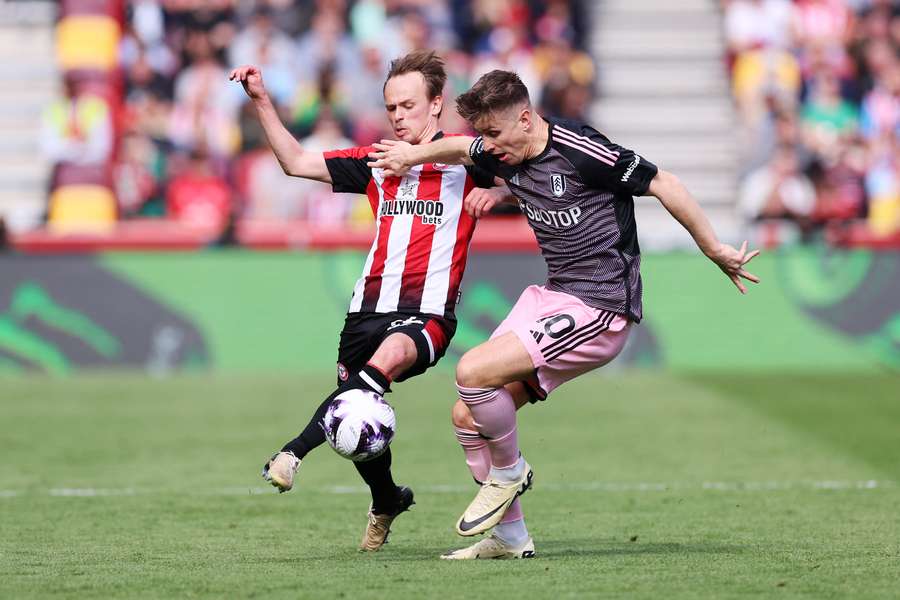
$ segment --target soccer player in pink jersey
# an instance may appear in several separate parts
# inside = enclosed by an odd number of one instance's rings
[[[585,123],[539,116],[530,105],[528,91],[515,73],[493,70],[457,99],[457,111],[481,134],[476,138],[456,137],[416,146],[391,140],[376,144],[370,165],[398,176],[420,163],[474,164],[503,179],[533,229],[549,270],[546,285],[526,287],[509,314],[486,342],[463,354],[456,371],[459,400],[453,408],[453,423],[475,480],[483,482],[477,495],[456,523],[459,535],[472,536],[494,529],[492,535],[473,545],[444,555],[447,559],[524,558],[534,556],[534,544],[526,528],[518,497],[530,487],[534,473],[519,451],[515,410],[530,401],[542,400],[557,387],[579,375],[608,363],[620,352],[633,325],[642,319],[642,291],[639,249],[634,216],[633,196],[654,195],[691,235],[701,250],[745,293],[743,280],[760,281],[744,267],[759,251],[747,252],[746,241],[739,250],[720,242],[703,211],[678,179],[629,149],[617,145]],[[467,201],[467,209],[477,216],[500,200],[492,196]]]
[[[367,165],[372,146],[322,152],[306,152],[283,125],[264,87],[261,70],[251,65],[233,69],[229,79],[239,81],[252,101],[270,144],[286,174],[330,183],[335,191],[366,194],[376,218],[377,233],[365,263],[363,273],[355,285],[339,345],[336,390],[324,400],[304,430],[263,466],[263,477],[282,492],[292,489],[295,475],[305,455],[325,441],[322,420],[332,399],[347,389],[367,389],[383,396],[392,384],[423,373],[443,356],[456,329],[454,310],[476,220],[462,209],[467,195],[473,201],[504,193],[485,189],[501,182],[477,167],[428,163],[395,177]],[[443,106],[442,93],[446,80],[443,60],[433,52],[417,51],[392,62],[383,88],[387,117],[398,140],[414,145],[440,139],[439,120]],[[385,543],[393,520],[413,504],[412,489],[394,484],[391,472],[391,448],[373,460],[353,463],[371,490],[372,500],[360,551],[376,551]]]

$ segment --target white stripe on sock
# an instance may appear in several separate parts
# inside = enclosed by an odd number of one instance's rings
[[[384,389],[370,376],[364,371],[360,371],[359,375],[362,379],[378,393],[384,395]]]

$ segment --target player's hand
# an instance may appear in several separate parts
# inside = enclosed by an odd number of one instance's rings
[[[252,100],[260,100],[267,97],[267,92],[264,85],[261,71],[258,67],[251,65],[244,65],[231,71],[229,78],[232,81],[239,81],[247,94]]]
[[[476,218],[479,218],[488,213],[495,206],[503,202],[509,193],[502,187],[489,188],[491,189],[477,188],[473,188],[469,193],[464,200],[464,207],[467,213]]]
[[[407,142],[395,140],[381,140],[380,142],[373,144],[375,151],[369,153],[370,162],[367,163],[370,168],[378,168],[383,169],[385,175],[402,177],[408,172],[413,165],[410,154],[413,146]]]
[[[747,248],[748,244],[745,240],[739,250],[727,244],[720,244],[716,250],[708,255],[731,280],[742,294],[746,293],[747,289],[742,280],[743,279],[759,284],[760,280],[757,276],[745,270],[744,266],[761,252],[758,250],[754,250],[748,253]]]

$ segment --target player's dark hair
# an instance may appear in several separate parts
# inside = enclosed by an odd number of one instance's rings
[[[498,70],[494,70],[479,78],[472,88],[458,97],[456,101],[457,111],[468,123],[473,124],[480,118],[505,109],[522,104],[530,104],[529,94],[527,88],[518,76],[513,72]]]
[[[426,83],[428,99],[432,100],[436,97],[442,95],[447,78],[445,67],[445,61],[435,51],[419,50],[393,60],[386,78],[384,88],[391,78],[408,73],[418,72],[422,75]]]

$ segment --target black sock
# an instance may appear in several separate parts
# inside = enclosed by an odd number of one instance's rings
[[[336,390],[322,402],[303,431],[295,438],[286,444],[282,449],[283,452],[292,452],[297,458],[302,459],[311,451],[322,444],[326,441],[324,429],[321,425],[328,408],[331,402],[344,388],[342,387]]]
[[[354,465],[363,479],[370,488],[372,499],[372,511],[377,514],[389,514],[396,511],[397,501],[397,487],[392,477],[391,470],[392,456],[389,446],[384,453],[372,460],[363,462],[355,462]],[[352,380],[358,387],[371,390],[382,395],[389,392],[390,381],[385,374],[368,363]]]
[[[302,459],[311,451],[325,442],[325,433],[321,424],[332,400],[343,391],[350,389],[367,389],[382,395],[390,391],[389,386],[390,382],[386,376],[375,367],[367,364],[360,372],[349,378],[347,382],[342,384],[320,404],[309,422],[301,433],[282,448],[282,452],[292,452],[298,459]]]
[[[389,446],[384,453],[374,459],[363,462],[354,462],[354,465],[361,476],[370,488],[372,499],[372,512],[376,514],[391,514],[396,512],[398,498],[397,487],[392,477],[391,470],[392,454]]]
[[[372,391],[382,396],[387,393],[390,393],[390,380],[382,371],[370,364],[366,364],[359,372],[351,377],[346,384],[346,388],[367,389]]]

